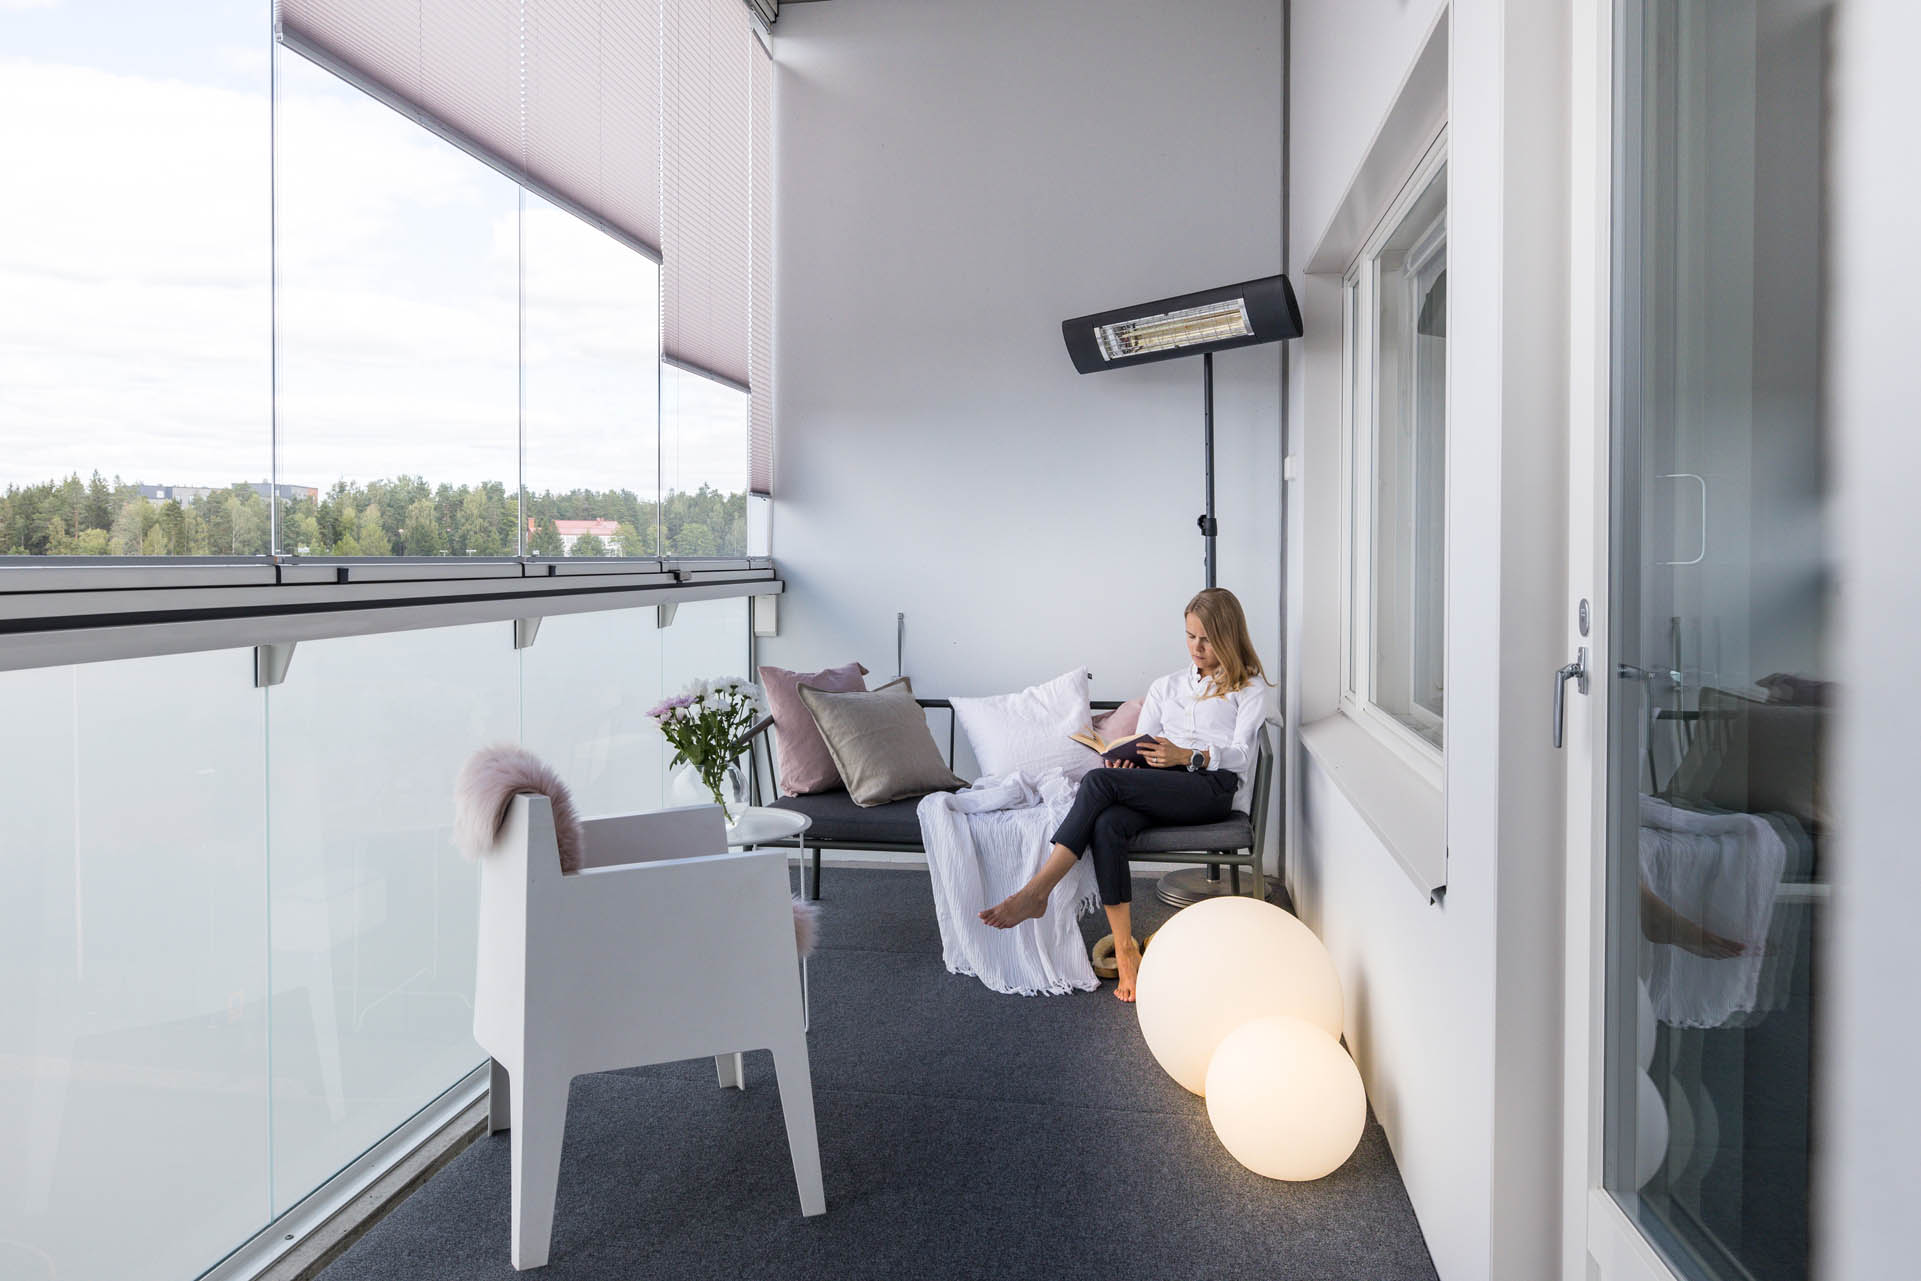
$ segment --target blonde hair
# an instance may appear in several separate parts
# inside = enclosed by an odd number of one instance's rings
[[[1270,686],[1252,643],[1243,609],[1232,592],[1223,588],[1207,588],[1196,594],[1187,604],[1183,613],[1198,618],[1220,665],[1211,679],[1212,690],[1208,697],[1222,697],[1240,690],[1257,677]]]

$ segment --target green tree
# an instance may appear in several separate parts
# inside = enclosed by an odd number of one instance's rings
[[[533,554],[542,556],[559,557],[564,554],[564,545],[553,516],[544,516],[538,519],[529,550]]]
[[[383,524],[380,504],[376,500],[361,511],[358,522],[357,537],[360,555],[371,556],[388,556],[392,554],[391,545]]]
[[[83,515],[83,529],[104,530],[111,529],[116,509],[113,492],[96,469],[88,483]]]
[[[443,556],[447,549],[442,537],[435,503],[430,498],[420,498],[413,501],[409,507],[401,535],[401,546],[407,556]]]
[[[652,555],[653,551],[651,536],[645,542],[634,524],[623,520],[619,525],[614,538],[618,546],[618,555],[629,557]]]
[[[229,542],[230,554],[245,556],[267,555],[271,549],[271,514],[268,503],[248,486],[235,485],[229,491],[232,496],[232,529]]]
[[[196,503],[185,509],[182,522],[183,554],[197,556],[210,555],[210,539],[208,526]]]
[[[144,554],[143,547],[148,527],[147,518],[151,509],[145,501],[136,497],[122,506],[116,516],[111,529],[111,538],[113,554],[121,556],[136,556]]]
[[[607,549],[602,540],[595,534],[588,532],[577,537],[569,554],[577,558],[599,558],[607,555]]]
[[[674,554],[681,556],[716,556],[718,544],[711,528],[702,521],[692,521],[681,525],[674,541]]]
[[[292,515],[283,534],[283,546],[294,554],[309,555],[324,552],[325,546],[321,539],[317,515],[310,504],[308,509]]]

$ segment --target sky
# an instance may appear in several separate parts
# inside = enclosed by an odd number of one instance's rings
[[[526,482],[532,489],[653,489],[661,471],[668,488],[745,488],[745,396],[674,369],[660,370],[669,411],[656,434],[657,267],[292,52],[280,49],[278,113],[274,112],[269,0],[178,0],[167,5],[96,0],[0,0],[0,111],[10,122],[11,197],[0,205],[0,486],[100,472],[152,484],[222,484],[268,477],[278,407],[281,482],[319,487],[410,473],[437,483],[515,482],[524,413]]]

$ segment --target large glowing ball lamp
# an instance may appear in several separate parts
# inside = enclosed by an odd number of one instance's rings
[[[1357,1068],[1345,1050],[1323,1030],[1292,1016],[1267,1016],[1250,1021],[1228,1035],[1218,1047],[1206,1076],[1206,1110],[1220,1140],[1234,1158],[1253,1172],[1272,1179],[1302,1181],[1322,1178],[1344,1164],[1362,1137],[1366,1114],[1366,1095]]]
[[[1195,904],[1175,914],[1157,933],[1143,958],[1136,985],[1138,1015],[1143,1037],[1160,1065],[1190,1092],[1204,1094],[1209,1063],[1222,1040],[1242,1024],[1262,1016],[1284,1014],[1300,1018],[1338,1039],[1343,1026],[1340,984],[1330,957],[1316,936],[1290,913],[1269,903],[1243,897],[1224,897]]]

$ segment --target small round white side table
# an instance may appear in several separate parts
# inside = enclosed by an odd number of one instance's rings
[[[752,806],[745,809],[738,820],[726,827],[726,842],[729,847],[753,848],[772,841],[798,837],[802,878],[805,878],[806,858],[805,833],[811,825],[811,817],[793,811],[766,807]],[[811,1017],[807,958],[800,960],[804,1029],[810,1027]]]

